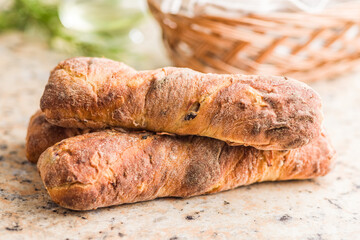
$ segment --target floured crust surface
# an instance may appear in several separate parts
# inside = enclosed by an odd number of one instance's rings
[[[329,171],[334,152],[326,137],[323,133],[311,143],[299,149],[284,151],[265,151],[243,146],[232,147],[221,141],[205,137],[187,136],[161,136],[147,132],[143,133],[123,133],[112,130],[108,130],[81,135],[64,140],[47,149],[41,156],[38,162],[38,168],[43,182],[53,201],[64,207],[77,210],[87,210],[114,205],[149,200],[161,197],[186,197],[217,192],[257,182],[268,181],[312,178],[324,175]]]
[[[144,129],[157,132],[167,132],[182,135],[199,135],[218,139],[234,145],[249,145],[259,149],[268,150],[282,150],[293,149],[304,145],[319,136],[322,119],[320,96],[305,84],[294,80],[281,77],[235,75],[204,74],[188,69],[171,67],[149,71],[136,71],[122,63],[102,58],[73,58],[60,63],[52,72],[41,100],[41,108],[44,112],[49,122],[58,126],[78,128],[91,128],[120,127],[132,129]]]

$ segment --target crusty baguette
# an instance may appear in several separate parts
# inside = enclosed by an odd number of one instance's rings
[[[63,128],[49,123],[46,119],[44,114],[39,110],[31,117],[29,123],[27,132],[25,150],[27,159],[32,163],[36,163],[39,157],[47,148],[64,139],[78,135],[90,132],[90,130],[86,129],[67,128]]]
[[[176,136],[158,135],[150,133],[123,133],[112,130],[107,130],[81,135],[66,139],[47,149],[39,158],[38,167],[42,180],[52,200],[61,206],[76,210],[87,210],[114,205],[149,200],[161,197],[187,197],[203,194],[213,193],[257,182],[294,179],[305,179],[325,175],[329,170],[334,151],[323,134],[311,143],[299,149],[283,151],[270,151],[258,150],[252,147],[239,146],[235,147],[218,140],[204,137],[190,136]]]
[[[320,96],[304,83],[282,77],[208,74],[203,74],[189,69],[169,67],[150,71],[136,71],[122,63],[102,58],[74,58],[62,62],[52,71],[47,85],[41,100],[41,107],[50,123],[65,127],[88,128],[121,127],[131,129],[144,129],[157,132],[167,132],[182,135],[196,135],[212,137],[236,145],[247,145],[266,150],[281,150],[292,149],[305,145],[318,136],[320,132],[322,117]]]

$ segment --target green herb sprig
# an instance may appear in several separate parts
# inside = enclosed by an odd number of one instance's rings
[[[48,43],[51,48],[58,50],[72,56],[78,55],[95,56],[102,56],[114,59],[119,60],[129,57],[134,58],[141,60],[141,56],[135,56],[130,52],[128,47],[129,41],[126,30],[121,30],[109,32],[102,32],[90,33],[78,32],[65,28],[59,19],[57,1],[50,3],[39,0],[14,0],[8,9],[2,10],[0,5],[0,33],[12,30],[18,30],[43,39]],[[134,24],[139,23],[136,20]]]

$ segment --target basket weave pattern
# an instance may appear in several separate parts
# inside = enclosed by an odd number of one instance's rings
[[[285,13],[279,12],[263,15],[256,14],[244,15],[237,18],[231,18],[203,15],[190,18],[182,15],[164,14],[160,9],[155,0],[148,0],[149,8],[159,23],[163,31],[163,39],[171,59],[176,66],[187,67],[203,72],[279,75],[288,76],[307,82],[330,78],[342,73],[347,72],[360,65],[360,3],[343,4],[332,9],[328,9],[320,14],[312,14],[300,12]]]

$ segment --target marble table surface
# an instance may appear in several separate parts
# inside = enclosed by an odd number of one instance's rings
[[[324,177],[312,180],[265,183],[257,184],[208,196],[201,196],[188,199],[176,199],[170,198],[106,208],[93,211],[81,212],[72,211],[59,207],[51,201],[42,184],[35,165],[29,163],[25,158],[24,149],[26,130],[29,118],[38,108],[39,100],[50,71],[64,56],[51,52],[39,43],[28,41],[14,34],[0,36],[0,239],[147,239],[303,239],[314,240],[337,239],[353,239],[360,238],[360,88],[360,72],[329,81],[312,84],[322,97],[324,102],[325,124],[337,152],[337,158],[332,172]]]

